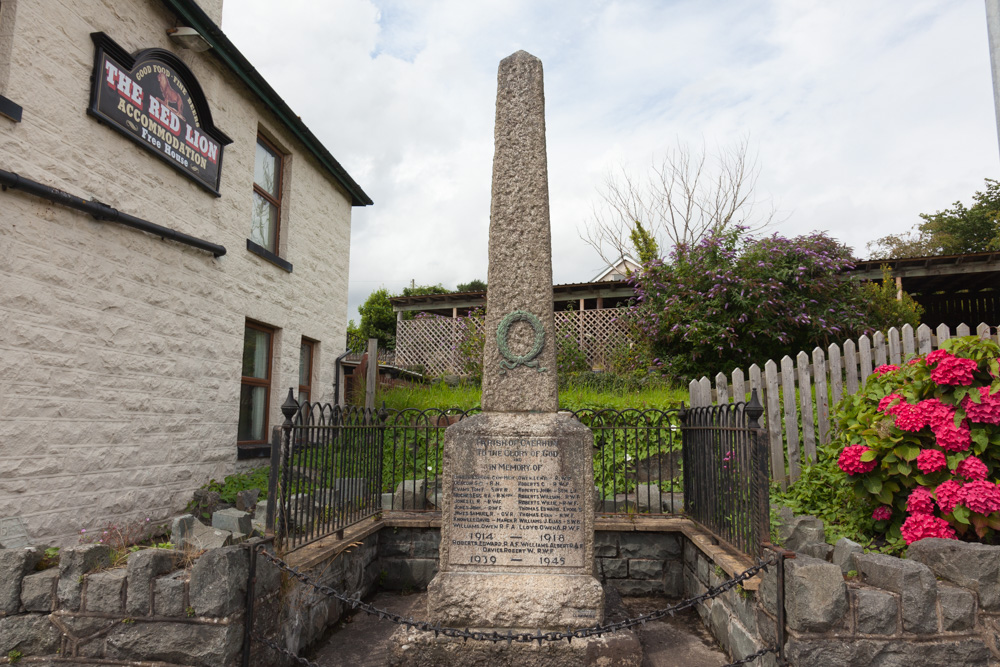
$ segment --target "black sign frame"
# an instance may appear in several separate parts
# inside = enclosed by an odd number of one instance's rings
[[[95,45],[94,68],[91,79],[91,95],[87,113],[144,148],[214,195],[221,196],[220,189],[224,149],[232,140],[214,125],[207,100],[195,76],[177,55],[164,49],[152,48],[130,54],[102,31],[90,34]],[[155,96],[152,87],[137,85],[155,74],[162,99]],[[117,85],[113,87],[110,82],[113,78]]]

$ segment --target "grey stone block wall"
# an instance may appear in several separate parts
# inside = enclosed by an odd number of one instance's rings
[[[378,585],[385,590],[402,591],[423,591],[438,571],[440,538],[440,530],[435,528],[390,528],[380,531],[378,544],[377,579]]]
[[[37,560],[28,550],[0,550],[0,580],[3,584],[4,611],[0,613],[0,656],[17,649],[24,657],[56,656],[72,662],[73,658],[202,666],[236,665],[242,648],[246,584],[249,573],[249,552],[246,545],[217,549],[201,555],[189,569],[184,569],[182,553],[165,550],[142,550],[131,555],[128,567],[111,567],[110,550],[100,544],[62,548],[59,567],[35,572]],[[276,595],[281,581],[273,567],[266,562],[258,563],[258,597],[263,598]]]
[[[670,597],[680,597],[683,588],[682,577],[683,535],[679,533],[659,533],[598,531],[595,535],[596,572],[603,585],[615,587],[621,595],[664,595]]]
[[[736,587],[712,599],[701,602],[695,607],[702,621],[723,648],[734,660],[743,658],[767,646],[776,645],[776,628],[774,617],[765,612],[762,600],[764,591],[753,592]],[[728,574],[689,540],[683,538],[683,566],[681,596],[686,599],[704,594],[709,588],[718,586],[729,578]],[[771,653],[760,658],[754,663],[766,667],[777,667],[777,661]],[[776,599],[773,585],[770,591],[772,610]]]

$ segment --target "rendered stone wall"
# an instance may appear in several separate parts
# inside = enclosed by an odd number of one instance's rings
[[[4,45],[11,47],[1,93],[25,109],[20,124],[0,117],[0,168],[83,197],[96,199],[122,211],[225,246],[229,253],[216,260],[208,253],[79,213],[13,190],[0,194],[0,399],[0,518],[22,516],[32,539],[70,543],[79,531],[126,517],[162,519],[181,510],[195,488],[235,470],[238,408],[245,319],[250,318],[278,328],[272,365],[271,424],[281,424],[280,405],[289,386],[297,386],[300,337],[319,340],[314,361],[313,399],[332,400],[333,362],[345,343],[351,202],[340,187],[214,55],[178,49],[164,33],[178,21],[162,4],[145,0],[22,2],[4,4]],[[173,51],[191,68],[206,93],[215,124],[234,140],[225,150],[219,198],[205,191],[154,156],[87,115],[94,48],[89,34],[102,30],[131,52],[153,46]],[[250,224],[254,157],[258,128],[287,153],[279,254],[295,266],[291,274],[245,250]],[[221,1],[206,2],[210,16],[221,12]]]

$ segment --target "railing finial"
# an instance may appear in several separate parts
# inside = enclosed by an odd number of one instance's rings
[[[286,400],[281,406],[281,410],[286,419],[286,423],[290,423],[292,419],[299,410],[299,405],[294,396],[293,388],[289,387],[288,396]]]

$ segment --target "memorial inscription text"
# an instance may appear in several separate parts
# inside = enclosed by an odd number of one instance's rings
[[[481,438],[475,442],[472,470],[455,471],[453,485],[453,519],[450,534],[449,561],[450,565],[549,567],[579,567],[583,565],[584,546],[583,527],[583,497],[573,475],[566,474],[560,461],[559,441],[555,438]]]

